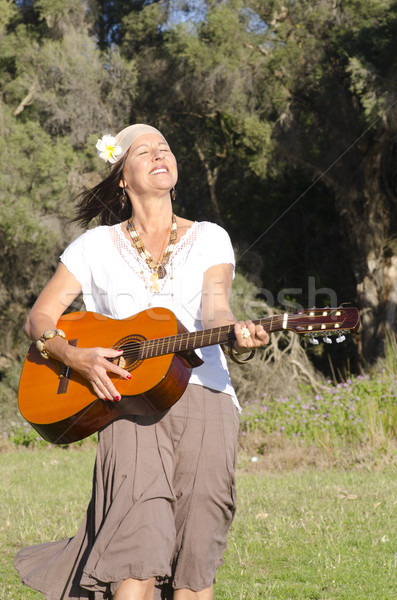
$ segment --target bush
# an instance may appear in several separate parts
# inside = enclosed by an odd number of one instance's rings
[[[346,446],[352,444],[372,442],[377,444],[397,439],[397,346],[395,340],[389,340],[385,358],[380,361],[370,374],[352,377],[341,383],[333,384],[329,381],[322,385],[315,391],[311,387],[299,385],[294,392],[284,395],[263,393],[252,401],[246,399],[243,405],[244,409],[241,418],[241,428],[243,436],[254,431],[262,432],[263,436],[271,434],[286,436],[290,438],[300,438],[309,442],[323,443]]]

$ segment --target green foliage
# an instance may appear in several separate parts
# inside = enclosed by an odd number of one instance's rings
[[[364,114],[368,121],[376,115],[377,112],[378,117],[384,110],[385,106],[379,106],[378,100],[374,83],[376,76],[370,65],[366,65],[359,57],[350,57],[347,72],[350,74],[351,80],[350,90],[359,97],[364,110]]]
[[[4,104],[0,104],[2,127],[0,133],[0,151],[3,164],[7,164],[7,169],[2,169],[0,176],[0,201],[2,208],[0,214],[0,244],[2,249],[0,263],[0,268],[2,275],[2,295],[1,300],[3,309],[14,299],[26,303],[32,293],[37,293],[42,282],[37,279],[43,274],[48,276],[55,263],[56,256],[70,234],[70,228],[63,229],[63,221],[70,216],[70,189],[68,183],[70,172],[77,168],[77,160],[69,140],[54,140],[34,121],[26,121],[22,123],[13,116]]]
[[[161,30],[166,18],[166,13],[164,9],[163,2],[152,2],[154,3],[145,4],[139,12],[132,11],[125,15],[122,19],[123,32],[122,41],[120,46],[124,55],[130,58],[135,56],[139,59],[139,52],[145,52],[149,49],[155,50],[162,43],[163,36]]]
[[[60,136],[69,138],[75,148],[81,148],[90,134],[97,132],[99,136],[105,131],[123,126],[134,96],[136,77],[134,62],[122,59],[117,49],[105,55],[99,53],[95,41],[86,30],[68,25],[60,35],[40,40],[36,39],[37,33],[31,34],[23,24],[14,33],[9,36],[6,56],[3,62],[3,70],[7,71],[4,76],[4,95],[6,103],[13,107],[14,116],[20,115],[23,122],[28,119],[38,121],[41,128],[53,137]]]
[[[13,21],[17,18],[18,14],[17,9],[14,3],[7,0],[0,0],[0,39],[4,43],[4,38],[6,34],[7,29]]]
[[[358,377],[343,383],[325,386],[315,395],[311,389],[300,388],[295,394],[287,396],[269,397],[265,392],[257,402],[248,402],[242,418],[243,427],[246,432],[258,430],[266,434],[276,433],[312,441],[345,445],[359,442],[376,441],[381,438],[390,439],[397,435],[397,403],[396,380],[380,381],[366,377]]]
[[[15,424],[7,431],[2,431],[2,451],[18,448],[28,448],[32,450],[43,448],[47,448],[52,445],[41,437],[37,431],[27,423],[25,422]],[[73,448],[79,448],[84,445],[97,444],[97,435],[96,433],[86,438],[73,443]],[[66,448],[69,446],[67,445],[60,445],[57,447]]]
[[[40,21],[44,23],[51,37],[59,37],[71,27],[75,29],[86,29],[86,10],[85,3],[80,0],[69,0],[65,2],[62,0],[35,0],[34,7],[38,14]]]
[[[3,337],[11,341],[8,351],[21,353],[21,327],[30,306],[55,269],[60,252],[76,235],[77,229],[68,222],[73,215],[72,198],[91,179],[95,178],[94,170],[99,167],[95,154],[95,142],[98,137],[123,125],[134,94],[136,78],[134,62],[123,59],[117,49],[105,55],[98,51],[83,4],[78,0],[56,4],[44,1],[34,3],[33,12],[22,4],[19,11],[13,10],[4,26],[7,30],[0,59],[0,76],[2,87],[0,102],[0,154],[3,167],[0,174],[0,275],[0,331]],[[88,149],[84,146],[88,138],[93,147]]]
[[[0,431],[0,440],[7,441],[14,428],[23,426],[23,419],[18,410],[17,399],[17,393],[21,368],[20,362],[15,359],[15,340],[5,338],[5,342],[12,352],[3,352],[0,358],[0,420],[1,424]]]
[[[397,439],[397,348],[395,339],[391,338],[387,346],[385,359],[381,360],[371,374],[352,377],[342,383],[334,384],[329,382],[316,392],[309,388],[300,387],[294,394],[281,394],[272,396],[264,392],[260,398],[246,401],[242,417],[242,429],[245,435],[256,430],[265,436],[273,434],[296,438],[322,445],[341,447],[370,444],[375,447],[387,446],[390,441]]]
[[[24,426],[20,426],[15,428],[6,438],[3,433],[3,441],[7,441],[11,446],[17,446],[34,448],[47,447],[49,443],[42,439],[37,432],[26,424]]]
[[[153,8],[156,12],[158,4],[161,12],[166,15],[174,2],[171,0],[98,0],[92,3],[91,9],[95,16],[95,24],[99,45],[103,49],[116,44],[120,45],[125,40],[126,28],[128,31],[128,21],[138,23],[137,28],[137,32],[140,28],[142,23],[146,22],[151,29],[151,21],[142,16],[148,10],[150,15]],[[148,33],[149,37],[147,42],[152,42],[149,30]],[[162,18],[162,23],[167,19]]]

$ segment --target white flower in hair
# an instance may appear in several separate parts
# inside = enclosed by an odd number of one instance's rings
[[[98,156],[106,162],[109,162],[113,164],[117,161],[117,156],[121,154],[122,150],[121,146],[115,146],[115,137],[109,134],[103,136],[102,139],[98,139],[96,146],[96,148],[98,151]]]

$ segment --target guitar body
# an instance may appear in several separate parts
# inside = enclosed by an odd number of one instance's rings
[[[116,419],[126,415],[155,415],[170,408],[180,397],[186,388],[193,367],[203,363],[194,352],[173,353],[142,359],[136,356],[128,357],[128,351],[124,352],[119,364],[131,373],[132,380],[121,379],[108,371],[122,397],[119,403],[98,399],[86,379],[52,359],[45,360],[32,343],[24,364],[19,387],[19,408],[22,415],[40,434],[43,438],[53,443],[70,443],[84,438]],[[162,308],[153,308],[139,313],[128,319],[118,320],[108,318],[96,313],[84,312],[70,313],[61,317],[58,326],[65,332],[68,343],[83,347],[106,347],[123,348],[138,347],[142,341],[171,336],[187,331],[170,310]]]

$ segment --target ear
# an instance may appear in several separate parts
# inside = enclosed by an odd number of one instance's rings
[[[119,187],[126,189],[127,187],[127,183],[125,179],[121,178],[119,182]]]

